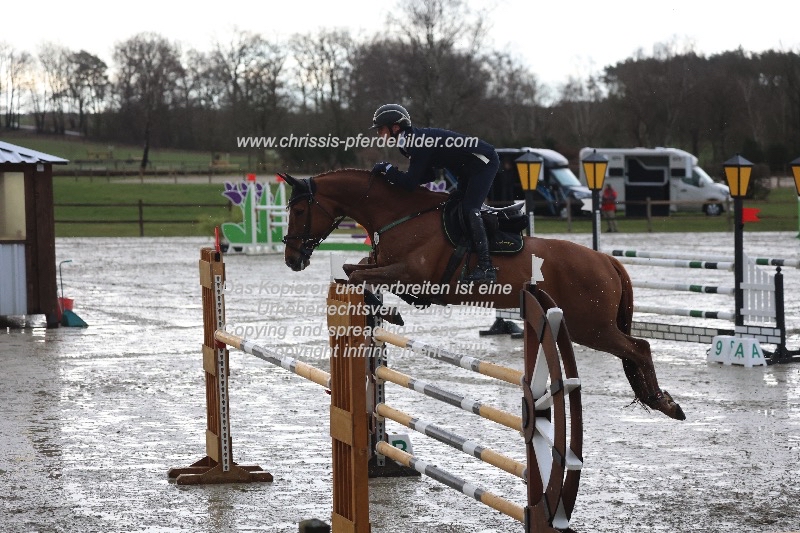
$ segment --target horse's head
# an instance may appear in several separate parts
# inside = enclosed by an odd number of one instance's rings
[[[406,215],[438,205],[443,201],[443,196],[421,188],[411,192],[392,185],[382,179],[378,179],[367,170],[341,169],[306,179],[297,179],[285,174],[279,174],[293,189],[288,204],[288,225],[283,241],[285,245],[285,262],[293,271],[301,271],[309,265],[313,251],[338,225],[345,216],[352,218],[366,229],[369,235]]]
[[[297,179],[285,174],[279,174],[293,189],[287,205],[288,213],[288,225],[283,241],[285,245],[285,264],[294,271],[301,271],[309,265],[311,256],[315,248],[336,228],[343,217],[334,213],[332,205],[326,205],[316,196],[317,188],[313,178],[303,179]]]

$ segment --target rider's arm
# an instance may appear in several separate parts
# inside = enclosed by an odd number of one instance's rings
[[[417,187],[423,183],[427,183],[436,179],[435,173],[430,162],[432,158],[432,150],[414,150],[410,152],[410,164],[407,172],[400,171],[395,165],[386,171],[386,180],[395,185],[403,187],[410,191]]]

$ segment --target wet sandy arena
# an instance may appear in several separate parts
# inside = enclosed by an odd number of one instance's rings
[[[65,295],[76,299],[75,311],[91,325],[88,329],[0,331],[0,402],[6,415],[0,418],[0,530],[13,532],[234,531],[294,532],[302,518],[330,519],[330,441],[327,425],[329,398],[321,388],[241,352],[232,352],[231,403],[234,460],[243,464],[258,464],[276,476],[272,484],[178,487],[165,476],[170,467],[187,466],[204,455],[205,401],[200,352],[202,332],[197,266],[202,239],[59,239],[57,258],[76,261],[63,267]],[[800,364],[748,369],[705,363],[706,345],[651,342],[660,383],[682,405],[688,419],[681,423],[629,404],[633,396],[617,358],[576,346],[584,406],[584,468],[572,525],[578,531],[751,532],[800,530]],[[291,273],[278,257],[227,256],[228,280],[242,289],[227,296],[229,327],[253,327],[264,344],[327,367],[322,312],[312,288],[325,285],[329,272],[327,254],[319,253],[305,273]],[[523,526],[430,479],[374,479],[370,486],[371,523],[374,532],[521,532]],[[465,351],[504,365],[521,368],[521,342],[505,338],[479,338],[476,331],[492,322],[493,313],[454,309],[405,318],[417,339]],[[516,433],[396,387],[387,391],[390,403],[520,459],[525,457],[521,438]],[[390,366],[508,410],[518,410],[520,394],[512,388],[420,356],[393,355]],[[517,503],[523,503],[523,486],[518,480],[417,434],[412,436],[416,454]],[[629,235],[603,236],[602,246],[679,251],[690,245],[714,254],[732,254],[732,235]],[[747,234],[745,240],[748,254],[798,258],[800,243],[793,234]],[[790,348],[800,348],[800,270],[785,269]],[[703,309],[698,297],[639,290],[637,300]],[[630,268],[633,279],[661,279],[664,273]],[[304,286],[300,294],[280,296],[274,286]],[[704,272],[683,281],[712,282],[716,273]],[[563,236],[589,245],[590,236]],[[249,284],[265,288],[246,292]]]

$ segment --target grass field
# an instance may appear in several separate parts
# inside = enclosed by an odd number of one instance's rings
[[[745,208],[759,209],[759,222],[746,223],[746,231],[798,231],[798,202],[795,190],[786,188],[772,189],[767,200],[745,200],[743,204]],[[727,212],[718,217],[710,217],[700,213],[679,212],[666,217],[652,217],[651,232],[719,232],[732,231],[733,227],[732,213]],[[617,218],[619,232],[644,233],[648,232],[648,221],[643,218],[628,218],[621,212]],[[536,233],[558,233],[566,231],[566,222],[550,218],[538,217],[535,223]],[[591,217],[573,218],[572,231],[578,233],[591,233],[592,229]]]
[[[51,136],[20,132],[10,133],[3,132],[0,140],[66,159],[72,162],[92,160],[91,154],[112,151],[114,160],[123,161],[133,160],[138,163],[141,159],[143,152],[143,146],[102,143],[87,141],[78,137]],[[178,165],[182,164],[194,168],[208,167],[212,159],[212,152],[205,152],[151,148],[149,158],[154,166]],[[243,169],[248,163],[246,154],[231,153],[229,163],[240,165]]]
[[[145,206],[143,212],[145,221],[144,230],[146,236],[212,235],[214,226],[226,221],[241,221],[240,208],[227,206],[228,202],[221,194],[223,187],[218,184],[197,184],[185,185],[140,183],[107,183],[55,178],[54,185],[56,235],[61,237],[72,236],[139,236],[138,216],[140,199],[144,204],[197,204],[205,207]],[[91,207],[58,206],[66,203],[121,204],[133,204],[129,206]],[[66,220],[91,220],[99,223],[74,224],[57,222]],[[171,223],[146,222],[172,220],[181,222]],[[106,222],[101,221],[130,221],[130,223]],[[220,207],[207,207],[210,203]]]
[[[56,207],[56,220],[131,221],[126,223],[67,224],[59,221],[56,225],[56,236],[139,236],[138,203],[194,204],[194,207],[144,207],[145,236],[212,235],[214,226],[226,221],[241,221],[240,208],[226,206],[227,200],[221,195],[223,188],[220,184],[107,183],[97,180],[65,178],[54,178],[55,203],[132,204],[124,207]],[[798,229],[798,206],[795,191],[788,189],[774,189],[766,201],[745,201],[744,206],[760,209],[760,222],[746,224],[746,231],[794,231]],[[732,225],[728,212],[718,217],[708,217],[702,214],[678,213],[668,217],[652,218],[652,232],[720,232],[731,231]],[[563,233],[568,231],[567,221],[541,216],[535,219],[536,234]],[[621,214],[617,219],[620,232],[645,233],[649,230],[646,219],[630,219]],[[591,216],[573,219],[571,231],[575,233],[592,233]],[[160,220],[175,220],[181,223],[166,223],[152,222]],[[202,204],[214,204],[220,207],[197,207]]]

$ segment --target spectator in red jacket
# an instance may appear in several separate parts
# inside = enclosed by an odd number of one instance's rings
[[[607,232],[618,232],[616,221],[616,205],[617,193],[611,185],[610,183],[606,183],[605,187],[602,194],[601,210],[603,218],[607,221]]]

